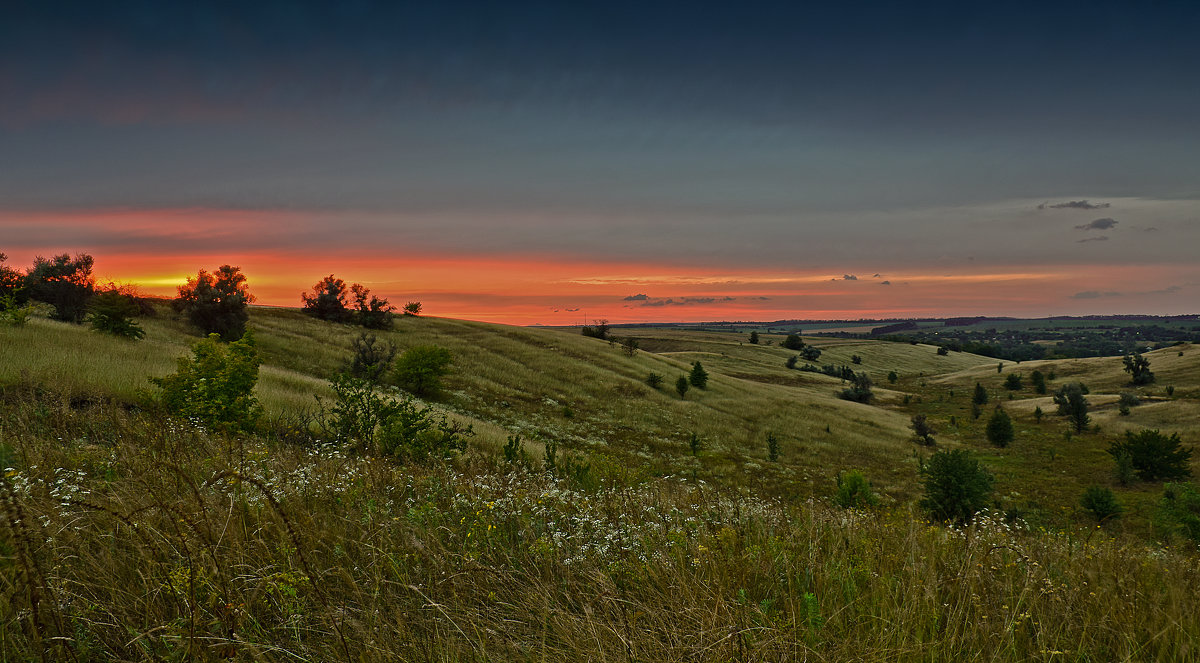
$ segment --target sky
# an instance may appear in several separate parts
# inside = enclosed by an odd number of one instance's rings
[[[1200,314],[1200,7],[1194,3],[874,3],[689,3],[27,2],[16,1],[0,23],[0,248],[18,268],[39,255],[86,252],[96,257],[96,276],[166,296],[198,270],[236,264],[261,304],[292,306],[327,273],[365,285],[399,305],[421,300],[426,314],[518,324],[919,317],[969,315]]]

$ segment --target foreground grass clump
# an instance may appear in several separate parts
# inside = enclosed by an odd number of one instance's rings
[[[282,445],[257,436],[219,436],[186,423],[105,406],[75,409],[50,395],[11,390],[0,394],[3,457],[0,592],[0,660],[457,660],[960,660],[965,651],[982,660],[1179,660],[1200,636],[1195,552],[1160,550],[1106,538],[1102,529],[1072,536],[1023,531],[982,514],[967,528],[931,527],[905,510],[846,510],[811,501],[788,503],[671,478],[586,483],[523,468],[471,451],[453,463],[413,466],[357,455],[327,444]]]

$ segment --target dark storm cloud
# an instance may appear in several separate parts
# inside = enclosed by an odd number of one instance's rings
[[[1094,220],[1088,223],[1074,226],[1077,230],[1091,230],[1095,229],[1104,230],[1110,229],[1116,226],[1119,222],[1107,217]]]
[[[1054,204],[1045,203],[1038,205],[1038,209],[1074,209],[1090,210],[1110,208],[1111,203],[1091,203],[1086,200],[1080,200],[1078,201],[1071,201]]]

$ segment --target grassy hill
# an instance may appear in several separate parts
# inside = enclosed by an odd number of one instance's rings
[[[1191,344],[1148,353],[1157,383],[1134,390],[1116,358],[1011,364],[963,353],[937,354],[935,347],[865,340],[807,339],[823,351],[818,364],[848,365],[871,376],[877,386],[870,405],[840,400],[841,379],[787,368],[780,335],[751,346],[742,334],[658,328],[631,330],[643,349],[630,357],[619,346],[571,332],[431,318],[402,318],[382,337],[403,349],[431,343],[449,348],[456,360],[434,407],[476,428],[466,453],[448,462],[414,464],[356,454],[323,441],[311,418],[360,329],[312,320],[291,309],[253,308],[250,322],[264,361],[257,390],[266,412],[255,434],[223,436],[159,414],[148,378],[168,374],[198,336],[163,306],[140,343],[37,317],[22,327],[0,327],[0,452],[5,464],[0,576],[0,657],[4,660],[781,660],[958,660],[967,652],[989,660],[1165,660],[1187,658],[1200,631],[1194,546],[1161,548],[1150,525],[1162,484],[1116,485],[1106,447],[1125,430],[1159,426],[1194,444],[1200,401],[1200,352]],[[973,448],[996,475],[996,511],[964,530],[929,525],[916,508],[919,458],[931,451],[911,442],[910,418],[919,413],[934,421],[939,448]],[[1054,372],[1050,386],[1086,381],[1096,429],[1068,437],[1046,396],[1003,388],[1007,373]],[[839,471],[861,469],[883,495],[884,509],[847,511],[827,502]],[[1093,483],[1115,489],[1127,515],[1100,528],[1077,504],[1083,488]],[[1007,450],[988,446],[982,428],[997,401],[1015,417],[1017,438]],[[698,360],[710,373],[708,388],[679,397],[670,386]],[[530,461],[518,466],[504,462],[499,449],[514,433],[525,439]],[[992,395],[982,417],[973,420],[969,398],[977,381]],[[1140,392],[1144,403],[1119,416],[1114,401],[1122,391]],[[543,445],[554,441],[561,451],[557,472],[543,467]],[[767,434],[781,441],[779,462],[767,458]],[[658,390],[645,384],[651,371],[667,378]],[[695,457],[688,446],[693,433],[702,441]]]

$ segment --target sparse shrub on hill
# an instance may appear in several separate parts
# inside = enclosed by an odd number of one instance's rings
[[[781,343],[781,346],[789,350],[800,351],[805,347],[805,343],[802,340],[799,334],[792,333],[787,335]]]
[[[453,360],[451,353],[446,348],[430,345],[409,347],[396,362],[394,373],[396,383],[403,389],[419,396],[436,394],[440,388],[441,378],[448,373]]]
[[[620,339],[620,345],[623,351],[627,356],[631,357],[635,356],[639,348],[639,343],[636,338],[628,337]]]
[[[1125,440],[1111,444],[1107,452],[1115,459],[1126,455],[1134,470],[1142,481],[1175,480],[1191,476],[1190,462],[1192,450],[1182,446],[1178,433],[1167,436],[1156,430],[1145,429],[1137,433],[1128,430],[1125,434]]]
[[[862,403],[868,403],[873,397],[872,386],[872,382],[868,374],[864,372],[860,372],[852,375],[851,380],[851,386],[840,393],[840,397],[846,400]]]
[[[95,282],[92,273],[94,260],[92,256],[80,253],[73,258],[68,254],[62,254],[49,259],[38,256],[25,277],[25,289],[29,298],[50,304],[53,308],[52,319],[79,324],[83,321],[88,311],[88,305],[94,293]]]
[[[988,421],[985,432],[988,440],[993,446],[1004,448],[1009,446],[1012,442],[1014,438],[1014,427],[1010,416],[1001,408],[997,407]]]
[[[255,299],[248,291],[245,277],[237,266],[223,265],[212,274],[201,269],[195,279],[189,278],[186,284],[178,288],[178,296],[172,304],[173,308],[187,316],[191,323],[207,335],[218,334],[222,340],[231,341],[242,338],[249,316],[246,306]]]
[[[1013,391],[1018,391],[1023,389],[1023,385],[1022,376],[1017,373],[1011,373],[1006,376],[1004,386],[1006,390]]]
[[[921,467],[924,491],[919,505],[935,520],[960,524],[969,523],[977,512],[986,507],[991,496],[993,477],[967,449],[936,451]]]
[[[685,398],[690,386],[690,384],[687,376],[681,375],[676,381],[675,388],[681,399]]]
[[[859,355],[855,354],[851,356],[851,360],[852,364],[858,365],[862,363],[862,357]]]
[[[331,384],[335,397],[332,408],[321,416],[327,436],[333,441],[349,446],[362,453],[385,455],[418,462],[444,457],[465,450],[467,438],[473,434],[472,427],[460,425],[435,412],[432,408],[419,406],[412,398],[399,399],[378,393],[375,385],[369,381],[343,375],[335,377]]]
[[[406,303],[403,309],[403,315],[413,317],[420,316],[422,309],[422,304],[418,301],[411,301]]]
[[[836,505],[846,508],[862,508],[878,505],[878,498],[872,490],[870,483],[861,472],[854,470],[837,474],[836,481],[836,490],[833,500]]]
[[[1038,370],[1034,370],[1031,374],[1031,383],[1036,394],[1047,394],[1046,379],[1043,373]]]
[[[1088,412],[1089,403],[1084,396],[1087,392],[1086,386],[1081,383],[1069,383],[1061,386],[1059,390],[1053,395],[1053,400],[1057,407],[1057,414],[1066,417],[1073,427],[1076,433],[1082,433],[1091,421]]]
[[[1137,386],[1153,383],[1155,379],[1154,373],[1149,370],[1150,365],[1150,361],[1139,353],[1132,355],[1126,355],[1123,357],[1124,371],[1130,374],[1131,378],[1131,384]]]
[[[145,336],[145,332],[133,318],[140,313],[140,308],[133,295],[122,291],[114,286],[95,295],[89,306],[91,327],[96,331],[133,340],[139,340]]]
[[[210,429],[251,431],[262,411],[252,392],[257,380],[260,362],[252,334],[247,332],[241,339],[227,345],[221,344],[219,335],[212,334],[192,347],[192,358],[183,357],[178,360],[176,373],[160,378],[152,378],[151,382],[161,389],[161,402],[168,412],[195,420]]]
[[[748,342],[752,344],[758,344],[760,339],[759,340],[759,335],[757,331],[751,331],[749,335]]]
[[[887,379],[890,384],[894,384],[898,381],[899,377],[896,371],[892,370],[887,374]]]
[[[767,434],[766,440],[768,451],[768,459],[772,462],[777,462],[779,459],[780,449],[779,440],[773,433],[769,432]]]
[[[646,380],[646,384],[653,389],[658,389],[662,385],[664,378],[662,375],[651,371],[647,376]]]
[[[688,378],[690,385],[702,389],[706,389],[709,376],[699,361],[694,362]]]
[[[386,373],[390,371],[397,352],[395,344],[389,341],[386,345],[379,342],[375,335],[364,332],[358,335],[352,342],[352,355],[345,368],[345,372],[352,377],[366,380],[373,383],[379,383]]]
[[[810,345],[805,345],[800,351],[801,357],[807,361],[816,361],[820,357],[822,353],[821,349],[815,347]]]
[[[353,318],[353,312],[347,307],[349,292],[345,281],[330,274],[314,285],[311,293],[301,293],[303,312],[318,319],[335,322],[348,322]]]
[[[794,369],[798,361],[798,355],[791,355],[785,362],[785,366],[789,369]]]
[[[389,303],[387,299],[371,295],[369,289],[359,284],[352,284],[351,291],[354,296],[357,310],[353,319],[356,323],[368,329],[390,329],[393,324],[393,314],[395,307]]]
[[[940,356],[946,356],[950,353],[946,347],[939,346],[936,351],[936,354]]]
[[[1123,510],[1111,489],[1095,485],[1087,487],[1080,500],[1080,505],[1092,515],[1099,523],[1119,517]]]
[[[593,320],[593,326],[585,326],[581,328],[581,334],[586,337],[595,338],[608,341],[610,333],[610,327],[607,319]]]
[[[934,446],[936,442],[933,436],[936,432],[933,426],[928,422],[927,415],[923,414],[916,414],[911,419],[910,427],[914,432],[914,440],[918,443],[927,446]]]
[[[989,397],[987,390],[981,385],[983,384],[977,382],[973,394],[972,402],[977,405],[982,405],[987,404]]]

